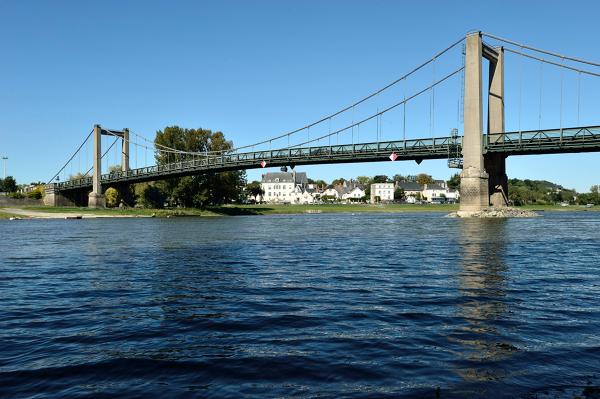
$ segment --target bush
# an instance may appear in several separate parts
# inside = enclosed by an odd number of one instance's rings
[[[35,187],[37,188],[31,191],[26,194],[27,198],[34,199],[42,199],[43,197],[43,192],[41,188],[42,187]]]
[[[111,187],[105,191],[105,195],[106,205],[108,207],[117,207],[119,203],[119,194],[118,192],[115,188]]]
[[[21,199],[25,198],[25,195],[23,193],[17,192],[11,192],[7,195],[11,198],[16,199]]]

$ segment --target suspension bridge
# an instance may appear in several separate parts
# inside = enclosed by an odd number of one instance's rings
[[[448,159],[448,166],[462,169],[460,190],[461,196],[460,209],[465,212],[478,211],[490,206],[500,207],[508,205],[508,178],[506,174],[506,157],[520,155],[574,153],[600,151],[600,126],[563,126],[566,104],[565,74],[570,73],[576,76],[577,97],[569,102],[577,104],[577,123],[580,118],[582,76],[600,77],[600,64],[542,49],[484,32],[473,32],[455,42],[399,78],[365,97],[333,113],[297,129],[251,144],[219,151],[193,151],[165,146],[125,129],[109,129],[96,125],[73,154],[46,185],[45,204],[54,206],[87,204],[91,207],[104,207],[104,188],[199,174],[268,167],[361,162],[390,162],[406,160]],[[540,83],[543,76],[543,66],[559,69],[558,127],[542,128],[542,101],[547,98],[539,85],[539,123],[536,129],[521,130],[523,99],[523,72],[519,73],[518,130],[505,132],[505,59],[507,54],[540,64]],[[435,136],[436,90],[454,80],[459,81],[457,100],[457,127],[462,121],[463,135],[455,127],[450,135]],[[407,105],[429,95],[429,131],[416,138],[407,138]],[[399,86],[405,87],[402,95],[373,112],[357,118],[357,110]],[[87,167],[87,147],[92,147],[92,166],[83,173],[60,180],[60,175],[73,168],[76,161],[81,166],[82,154],[86,154],[84,163]],[[401,112],[392,140],[382,140],[383,118],[395,112]],[[423,72],[426,67],[432,69],[431,82],[412,92],[407,92],[408,80]],[[130,168],[133,147],[137,165],[138,150],[144,151],[144,166]],[[102,174],[103,162],[108,166],[111,151],[114,147],[117,167]],[[458,65],[442,58],[458,49]],[[162,161],[154,165],[147,165],[147,153]],[[103,152],[102,138],[113,138],[112,144]],[[488,60],[488,75],[483,74],[483,60]],[[485,97],[483,80],[488,83]],[[484,113],[488,117],[484,131]],[[439,74],[439,70],[446,68],[446,72]],[[337,120],[339,127],[332,127]]]

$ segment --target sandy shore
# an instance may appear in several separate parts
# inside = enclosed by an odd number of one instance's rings
[[[131,218],[150,217],[152,216],[138,215],[127,215],[117,214],[111,215],[78,213],[74,212],[45,212],[21,209],[19,208],[0,208],[0,212],[11,214],[24,219],[63,219],[80,218],[84,219],[107,218]]]

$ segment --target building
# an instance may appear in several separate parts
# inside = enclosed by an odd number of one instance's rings
[[[383,202],[390,202],[394,200],[394,183],[375,183],[371,185],[370,203]]]
[[[264,193],[262,199],[264,202],[275,203],[293,203],[298,198],[298,194],[301,194],[305,191],[308,184],[308,180],[305,172],[287,172],[267,173],[262,175],[261,187]]]
[[[329,199],[332,199],[337,200],[341,199],[340,191],[339,191],[335,188],[332,186],[328,186],[321,194],[321,198],[326,197]]]
[[[404,201],[408,203],[415,203],[421,200],[430,203],[454,203],[458,201],[460,195],[458,190],[449,189],[446,182],[442,180],[435,180],[433,184],[426,184],[422,186],[414,181],[400,182],[396,183],[396,188],[401,188],[404,192]]]
[[[431,184],[425,184],[422,191],[422,199],[430,203],[445,203],[450,202],[452,203],[457,202],[460,196],[458,190],[450,190],[444,182],[443,186],[439,184],[435,183]]]
[[[407,181],[405,182],[400,182],[396,183],[396,188],[401,188],[404,192],[405,198],[411,198],[415,199],[423,194],[422,193],[423,187],[415,181]]]
[[[342,200],[356,201],[360,201],[362,199],[366,196],[366,192],[362,186],[356,185],[358,186],[356,186],[352,188],[347,188],[347,189],[342,195]]]

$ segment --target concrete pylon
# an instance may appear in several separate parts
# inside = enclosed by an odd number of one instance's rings
[[[463,156],[463,169],[461,173],[460,198],[460,212],[475,212],[483,210],[489,206],[489,194],[488,181],[489,177],[485,169],[483,154],[483,128],[482,69],[482,42],[480,32],[476,32],[468,35],[466,39],[465,68],[464,111],[464,134],[462,146]]]
[[[130,169],[129,164],[130,155],[129,136],[129,129],[125,128],[124,130],[123,128],[122,147],[122,153],[121,170],[124,172],[129,170]]]
[[[93,163],[92,191],[88,197],[88,207],[93,208],[105,208],[105,198],[102,193],[101,180],[101,160],[102,156],[101,151],[101,134],[102,130],[99,124],[94,126],[93,135],[94,148]]]
[[[490,143],[497,143],[505,141],[503,135],[496,135],[496,133],[505,133],[504,102],[504,49],[501,47],[495,49],[497,53],[496,59],[489,57],[489,81],[488,104],[488,139]],[[494,207],[504,207],[508,206],[508,179],[506,173],[506,156],[502,154],[490,154],[484,154],[484,166],[486,171],[489,175],[489,182],[488,186],[490,198],[489,202]]]

